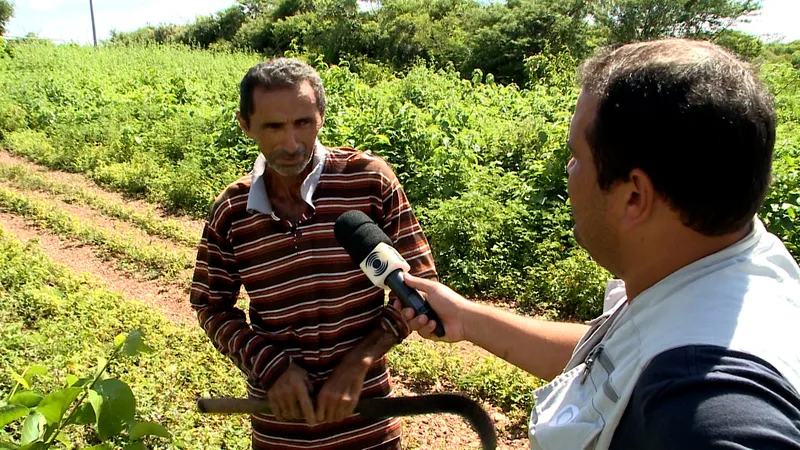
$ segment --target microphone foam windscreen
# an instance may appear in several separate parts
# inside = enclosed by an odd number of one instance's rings
[[[334,234],[337,240],[347,252],[356,264],[360,264],[375,248],[381,242],[386,244],[392,247],[392,242],[388,237],[366,214],[361,211],[355,210],[344,212],[336,221],[334,227]]]

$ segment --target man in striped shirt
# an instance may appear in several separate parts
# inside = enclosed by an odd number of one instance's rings
[[[352,413],[359,397],[383,397],[392,393],[384,354],[408,335],[408,327],[394,308],[384,304],[384,292],[370,282],[335,239],[332,226],[341,213],[356,209],[367,213],[391,239],[416,276],[437,279],[429,245],[394,173],[381,158],[350,149],[325,148],[316,138],[324,122],[326,99],[321,79],[313,68],[297,60],[281,58],[252,67],[241,81],[239,122],[246,135],[256,141],[261,151],[252,172],[229,185],[216,200],[210,211],[198,252],[190,299],[201,325],[219,351],[231,358],[246,376],[249,396],[268,400],[272,413],[251,417],[253,449],[400,449],[400,419],[366,420]],[[249,319],[235,304],[242,285],[250,296]]]

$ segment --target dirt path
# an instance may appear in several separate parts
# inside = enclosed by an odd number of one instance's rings
[[[97,227],[136,237],[137,242],[160,246],[172,251],[190,251],[194,248],[175,243],[171,240],[149,235],[137,227],[130,223],[106,216],[87,206],[65,202],[47,193],[32,190],[22,189],[7,181],[0,181],[0,185],[33,200],[39,200],[54,204],[54,208],[64,211],[73,217]]]
[[[24,242],[38,238],[39,246],[49,258],[66,266],[75,273],[88,273],[95,279],[104,283],[111,289],[120,293],[127,299],[141,301],[149,306],[162,311],[173,322],[184,324],[194,323],[194,316],[188,304],[187,295],[182,287],[171,285],[167,285],[155,280],[136,279],[115,269],[113,263],[98,258],[92,248],[75,241],[58,237],[39,228],[16,215],[0,212],[0,221],[5,229]]]
[[[155,209],[161,216],[180,222],[191,235],[201,236],[203,221],[186,216],[169,214],[161,208],[148,203],[144,200],[131,198],[115,192],[111,192],[100,187],[90,180],[81,175],[61,171],[51,170],[14,155],[5,150],[0,150],[0,163],[20,165],[40,173],[46,173],[51,180],[70,184],[84,188],[91,193],[117,203],[123,203],[127,206],[142,213]]]

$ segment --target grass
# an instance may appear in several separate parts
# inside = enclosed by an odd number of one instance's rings
[[[144,333],[146,341],[155,351],[111,366],[111,375],[120,378],[130,385],[136,397],[141,420],[161,422],[172,433],[174,441],[168,448],[216,448],[249,449],[249,424],[245,416],[204,416],[195,411],[195,399],[201,396],[245,396],[243,376],[226,359],[217,352],[199,328],[172,324],[162,315],[137,302],[128,301],[87,276],[79,276],[52,262],[33,244],[23,245],[0,226],[0,317],[0,348],[0,399],[13,385],[11,370],[20,372],[33,363],[44,365],[53,376],[36,383],[47,392],[63,383],[66,375],[84,376],[100,356],[108,356],[109,344],[117,334],[139,329]],[[91,444],[89,435],[69,436],[75,444]]]
[[[113,257],[124,270],[138,272],[150,278],[161,277],[170,280],[175,280],[183,269],[191,268],[193,264],[192,254],[187,250],[176,251],[168,249],[162,245],[137,241],[135,237],[113,232],[74,217],[59,207],[56,202],[32,199],[11,189],[0,186],[0,210],[10,212],[34,221],[39,226],[61,236],[72,238],[101,250],[102,257]]]

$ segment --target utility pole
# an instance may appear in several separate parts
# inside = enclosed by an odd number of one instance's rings
[[[90,9],[92,25],[93,36],[94,46],[97,47],[97,42],[96,31],[94,15],[93,8],[93,4],[92,0],[89,0],[90,5]]]

